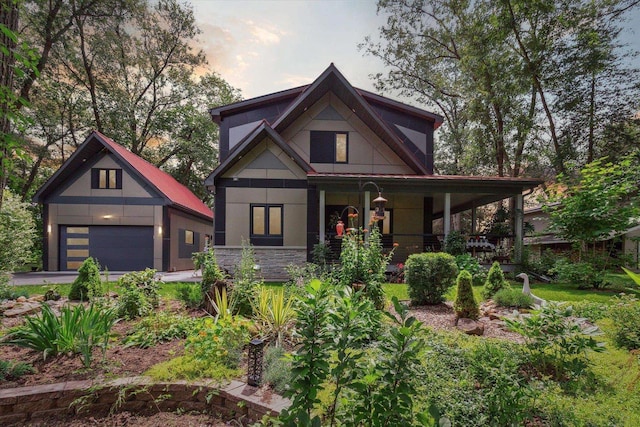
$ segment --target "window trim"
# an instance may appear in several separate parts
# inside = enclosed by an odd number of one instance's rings
[[[250,241],[252,245],[259,246],[283,246],[284,224],[284,204],[252,203],[250,206]],[[265,232],[264,234],[254,234],[254,208],[264,208],[264,223],[263,225]],[[280,234],[274,234],[270,233],[270,210],[273,208],[279,208],[280,212]]]
[[[309,135],[310,143],[310,163],[327,164],[349,164],[349,131],[333,131],[311,130]],[[345,161],[339,161],[338,159],[338,135],[345,135]]]
[[[91,168],[91,189],[110,190],[115,190],[122,189],[122,169],[114,168]],[[111,181],[109,176],[111,172],[115,172],[115,186],[113,187],[110,185]],[[100,184],[100,176],[102,172],[105,172],[105,185],[103,188]]]

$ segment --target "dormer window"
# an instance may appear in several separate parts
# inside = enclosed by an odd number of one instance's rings
[[[122,189],[122,169],[109,169],[93,168],[92,171],[92,182],[91,189]]]
[[[310,159],[311,163],[348,163],[348,132],[320,131],[310,131]]]

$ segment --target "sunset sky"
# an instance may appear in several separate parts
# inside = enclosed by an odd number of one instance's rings
[[[205,51],[211,68],[219,73],[234,87],[241,89],[245,99],[311,83],[332,61],[354,86],[364,89],[374,91],[370,74],[386,71],[379,60],[365,54],[357,48],[367,35],[377,37],[379,27],[386,21],[385,17],[377,15],[375,0],[333,0],[315,1],[289,0],[267,1],[223,0],[191,0],[199,25],[203,32],[200,36],[201,45]],[[627,24],[627,29],[623,34],[623,40],[635,49],[640,51],[640,11],[636,8]]]

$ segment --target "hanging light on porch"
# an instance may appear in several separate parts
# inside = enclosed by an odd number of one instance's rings
[[[378,221],[384,219],[385,215],[385,208],[387,201],[387,199],[383,198],[381,192],[380,190],[377,198],[373,200],[374,206],[374,219]]]

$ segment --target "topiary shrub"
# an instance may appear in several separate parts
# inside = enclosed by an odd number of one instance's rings
[[[458,272],[454,257],[446,253],[422,253],[410,255],[405,265],[405,278],[412,304],[418,305],[431,304],[436,304],[442,302],[446,291],[453,285]]]
[[[459,273],[457,280],[457,294],[454,303],[454,309],[456,314],[456,318],[464,318],[477,319],[479,315],[478,305],[473,294],[472,282],[473,278],[470,272],[464,270]]]
[[[506,288],[510,288],[510,285],[505,281],[504,274],[499,263],[498,262],[494,262],[488,273],[486,281],[482,290],[482,295],[486,300],[492,297],[501,289]]]
[[[493,299],[495,303],[499,306],[503,307],[526,308],[532,307],[534,302],[532,297],[523,293],[520,289],[506,288],[501,289],[493,295]]]
[[[102,283],[100,275],[100,265],[91,257],[87,257],[78,270],[78,276],[72,284],[68,298],[75,301],[86,301],[102,294]]]

